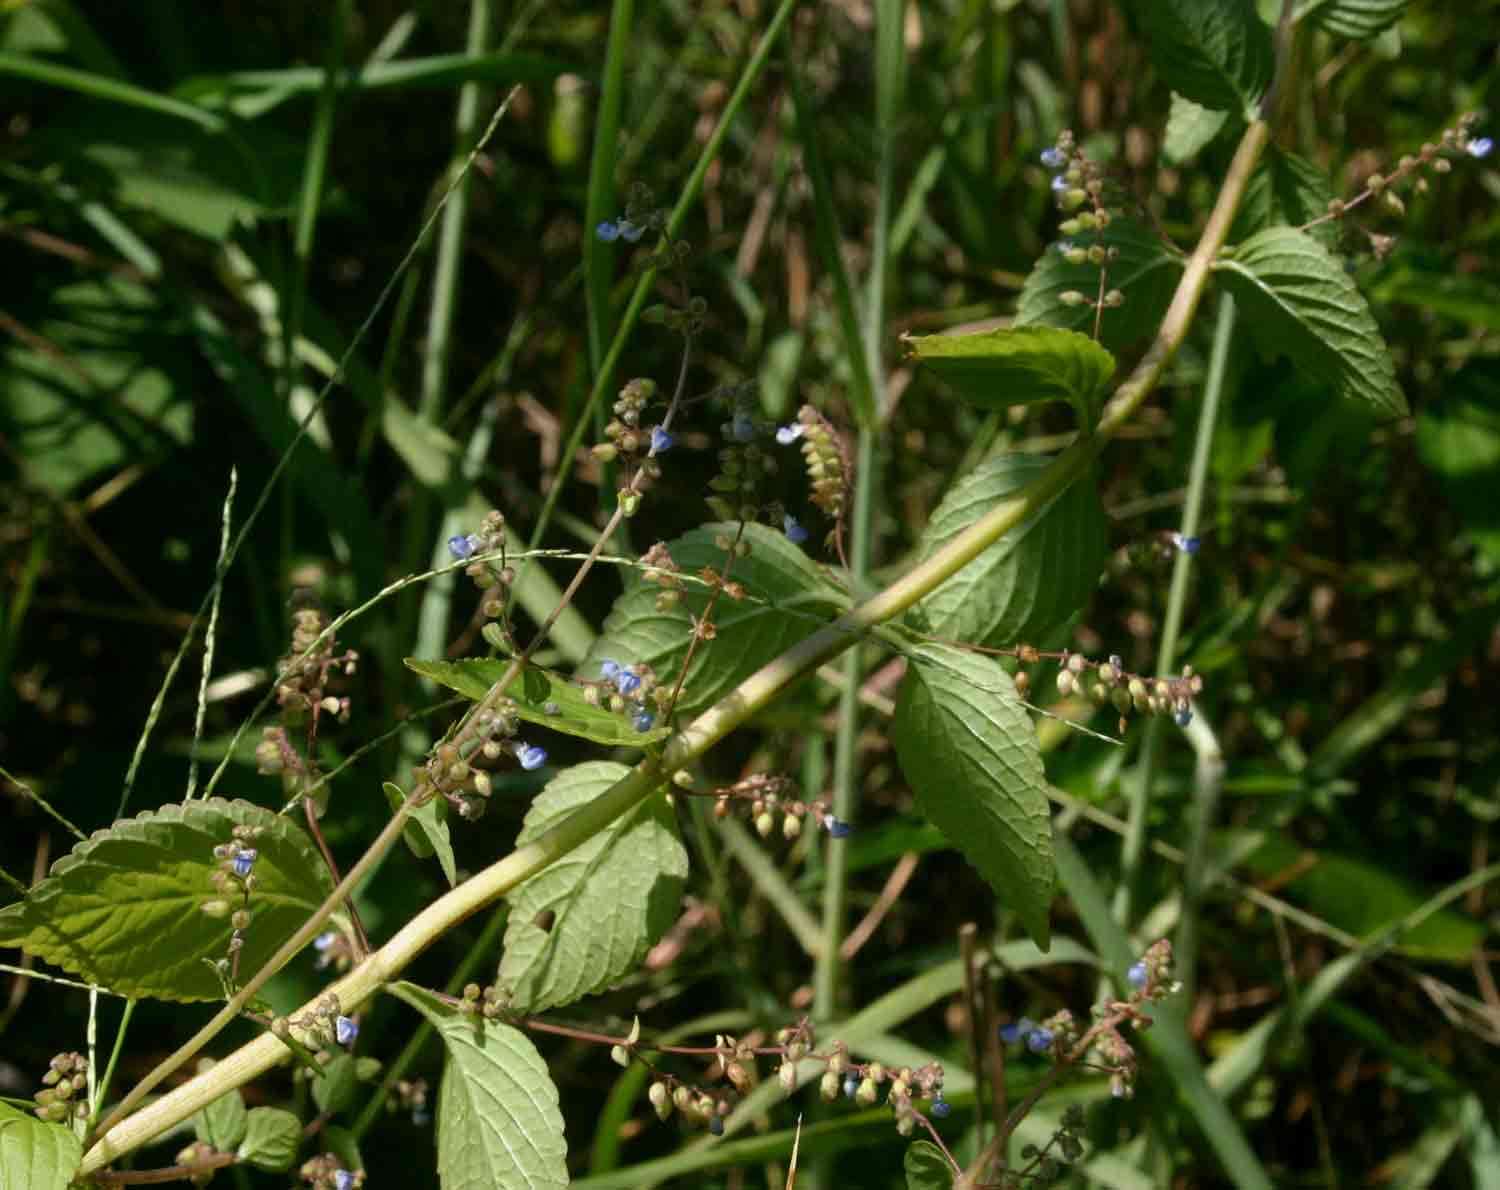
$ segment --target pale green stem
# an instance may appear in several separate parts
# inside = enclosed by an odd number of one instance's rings
[[[359,966],[318,995],[336,995],[344,1012],[352,1011],[400,972],[438,937],[586,841],[653,793],[667,774],[687,766],[725,736],[754,717],[789,686],[859,640],[862,635],[925,598],[1007,532],[1048,505],[1082,474],[1149,396],[1186,334],[1205,286],[1210,265],[1224,242],[1235,210],[1267,138],[1267,126],[1257,120],[1246,129],[1207,224],[1150,349],[1110,402],[1096,431],[1062,453],[1033,483],[991,510],[899,580],[772,660],[665,743],[659,758],[647,757],[611,788],[534,841],[493,864],[427,907]],[[286,1057],[287,1048],[269,1032],[237,1050],[210,1069],[115,1125],[86,1153],[78,1175],[90,1174],[166,1131],[218,1097],[256,1077]],[[408,799],[322,907],[205,1029],[153,1074],[153,1086],[193,1054],[237,1014],[251,995],[315,935],[328,911],[348,897],[402,831],[412,803]],[[131,1093],[139,1103],[141,1086]]]
[[[1235,318],[1232,297],[1222,296],[1179,529],[1184,538],[1198,536],[1201,510]],[[1159,716],[1148,719],[1141,754],[1131,787],[1127,818],[1128,828],[1122,851],[1122,872],[1113,907],[1115,919],[1128,931],[1135,893],[1146,849],[1146,826],[1156,759],[1166,722]],[[1174,668],[1194,555],[1186,551],[1177,551],[1163,623],[1155,673],[1166,677]]]

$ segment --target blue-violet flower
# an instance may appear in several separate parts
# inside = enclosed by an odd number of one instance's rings
[[[779,427],[776,432],[776,441],[782,445],[790,445],[802,437],[805,431],[803,424],[799,422],[794,422],[785,426]]]
[[[1479,159],[1484,159],[1490,154],[1494,146],[1494,140],[1488,136],[1471,139],[1466,146],[1466,152],[1472,157]]]
[[[357,1038],[359,1031],[358,1025],[353,1019],[339,1014],[335,1021],[335,1039],[340,1046],[348,1046]]]
[[[1136,989],[1143,989],[1148,981],[1149,975],[1145,962],[1137,961],[1127,970],[1126,979]]]
[[[784,519],[784,531],[787,538],[795,544],[802,544],[808,540],[808,531],[790,514],[785,514]]]
[[[515,754],[522,769],[528,771],[533,771],[541,767],[547,761],[547,753],[543,747],[521,743],[516,746]]]
[[[675,443],[673,435],[662,427],[658,426],[652,429],[651,438],[651,448],[653,452],[658,454],[663,453],[671,449]]]
[[[232,863],[234,874],[241,879],[248,877],[258,856],[258,852],[254,849],[243,849],[234,856]]]
[[[1041,163],[1049,169],[1056,170],[1061,169],[1066,163],[1066,155],[1059,149],[1054,146],[1043,150],[1040,155]]]

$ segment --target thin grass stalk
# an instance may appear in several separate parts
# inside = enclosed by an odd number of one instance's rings
[[[617,213],[616,177],[620,118],[623,101],[625,64],[634,23],[635,0],[614,0],[609,21],[609,32],[591,155],[584,216],[583,259],[590,370],[597,375],[608,339],[610,323],[609,298],[615,252],[593,234],[592,229]]]

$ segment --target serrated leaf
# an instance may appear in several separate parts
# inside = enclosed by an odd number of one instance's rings
[[[426,858],[436,854],[443,872],[450,885],[456,885],[456,864],[447,819],[447,801],[440,797],[435,797],[413,811],[403,833],[403,837],[410,849],[420,858]],[[406,794],[394,783],[386,782],[382,787],[392,811],[397,810],[405,801]]]
[[[1090,429],[1096,421],[1106,385],[1116,369],[1111,354],[1087,336],[1074,331],[1044,326],[1027,326],[972,333],[903,337],[911,356],[957,390],[964,399],[981,408],[1002,409],[1015,405],[1058,400],[1074,405],[1082,428]]]
[[[335,1055],[323,1068],[323,1075],[312,1081],[312,1097],[319,1111],[333,1115],[344,1111],[353,1105],[357,1096],[359,1081],[357,1061],[354,1055],[342,1052]]]
[[[512,682],[506,694],[515,704],[518,717],[561,733],[614,747],[644,747],[664,739],[671,731],[665,726],[637,733],[628,714],[617,714],[586,702],[582,687],[545,670],[528,665],[522,679]],[[406,658],[408,668],[478,702],[491,688],[507,672],[512,662],[503,658],[432,661]],[[549,702],[555,704],[558,714],[548,714],[545,708]]]
[[[245,1135],[236,1152],[238,1159],[270,1172],[280,1172],[290,1168],[301,1141],[302,1126],[298,1117],[290,1111],[268,1107],[258,1107],[249,1110]]]
[[[1043,509],[1009,531],[917,606],[931,634],[976,644],[999,646],[1038,641],[1084,606],[1095,589],[1108,551],[1106,521],[1091,473],[1079,479]],[[934,513],[919,541],[919,556],[925,560],[996,505],[1014,495],[1047,469],[1052,460],[1041,455],[1003,455],[987,460],[953,486]]]
[[[1229,120],[1229,113],[1201,105],[1174,91],[1163,137],[1162,154],[1166,161],[1175,165],[1183,165],[1195,158],[1218,134]]]
[[[1377,36],[1398,22],[1406,8],[1408,0],[1312,0],[1300,7],[1296,15],[1298,19],[1310,18],[1313,22],[1330,33],[1353,39],[1366,40]]]
[[[557,1089],[550,1079],[546,1065],[528,1038],[511,1026],[458,1013],[422,989],[403,981],[388,989],[422,1013],[439,1031],[447,1048],[448,1059],[439,1094],[437,1112],[438,1173],[443,1190],[551,1190],[567,1186],[566,1142]]]
[[[67,1190],[82,1160],[82,1145],[71,1130],[58,1124],[50,1123],[0,1102],[0,1185],[35,1190]]]
[[[930,1141],[918,1140],[907,1148],[904,1158],[904,1168],[907,1190],[951,1190],[954,1180],[953,1170],[939,1148]]]
[[[1456,511],[1469,538],[1486,555],[1500,565],[1500,500],[1495,499],[1500,487],[1500,367],[1492,361],[1471,361],[1444,385],[1443,398],[1425,406],[1417,422],[1416,443],[1422,462],[1438,476],[1445,496]]]
[[[1248,114],[1270,83],[1274,59],[1271,32],[1261,21],[1251,0],[1128,0],[1148,41],[1151,61],[1167,84],[1175,91],[1203,106]]]
[[[1253,338],[1268,354],[1287,356],[1302,370],[1333,387],[1341,397],[1352,399],[1389,418],[1406,414],[1406,401],[1395,381],[1394,366],[1378,326],[1358,288],[1332,256],[1309,235],[1289,227],[1273,227],[1256,234],[1214,265],[1215,271],[1240,304]]]
[[[674,815],[664,798],[656,795],[515,889],[508,897],[510,908],[498,978],[519,1011],[532,1013],[563,1005],[607,988],[638,968],[648,950],[677,918],[689,864]],[[516,846],[525,846],[628,774],[627,766],[609,762],[591,762],[569,768],[550,780],[528,811]]]
[[[222,999],[222,986],[207,962],[226,956],[231,928],[227,917],[209,917],[198,906],[220,898],[211,880],[218,866],[211,849],[230,840],[235,825],[259,827],[251,925],[246,932],[239,969],[258,970],[333,890],[320,854],[295,822],[248,802],[208,799],[164,806],[98,831],[58,861],[24,901],[0,909],[0,946],[15,946],[126,997],[193,1001]]]
[[[717,637],[696,649],[677,709],[689,713],[715,702],[751,673],[811,633],[848,604],[845,596],[831,586],[808,556],[782,534],[762,525],[748,524],[743,537],[751,552],[734,560],[730,578],[745,588],[743,600],[719,599],[713,617]],[[662,684],[675,683],[693,632],[692,617],[702,613],[709,594],[700,584],[684,584],[682,601],[665,612],[655,606],[661,587],[633,575],[606,619],[602,631],[579,670],[582,676],[598,678],[601,661],[608,658],[623,664],[650,664]],[[701,526],[667,544],[669,553],[681,572],[695,575],[706,566],[722,572],[726,558],[715,538],[733,539],[737,525],[716,523]]]
[[[892,735],[903,773],[911,784],[918,809],[958,847],[992,886],[1005,909],[1015,912],[1038,948],[1047,949],[1050,936],[1049,908],[1055,881],[1051,823],[1045,774],[1034,729],[1009,676],[993,660],[950,646],[925,643],[911,650],[894,717]]]
[[[1100,344],[1114,352],[1154,332],[1169,303],[1183,265],[1181,255],[1161,242],[1149,229],[1129,218],[1117,217],[1099,234],[1081,238],[1079,243],[1090,246],[1096,243],[1115,250],[1118,255],[1108,266],[1106,285],[1120,290],[1125,298],[1123,306],[1104,309],[1099,316]],[[1071,265],[1057,251],[1048,251],[1036,263],[1022,288],[1014,326],[1052,326],[1092,333],[1097,312],[1086,306],[1067,306],[1060,301],[1060,294],[1071,290],[1093,295],[1099,288],[1099,267],[1087,264]]]
[[[191,1123],[198,1140],[202,1141],[222,1152],[232,1152],[246,1135],[248,1113],[243,1097],[237,1089],[213,1101],[192,1116]]]
[[[1233,240],[1246,239],[1256,232],[1278,225],[1302,226],[1325,214],[1334,195],[1327,176],[1322,169],[1304,158],[1271,145],[1266,150],[1247,187],[1231,231]],[[1331,220],[1309,229],[1308,233],[1330,249],[1338,238],[1338,223]]]

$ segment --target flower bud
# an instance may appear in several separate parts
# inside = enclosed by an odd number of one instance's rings
[[[755,818],[755,829],[762,839],[768,838],[775,826],[775,819],[771,811],[764,811]]]
[[[795,1063],[785,1060],[778,1069],[778,1080],[785,1093],[790,1094],[796,1090],[797,1076]]]
[[[617,1044],[611,1048],[611,1057],[614,1062],[622,1067],[628,1067],[630,1064],[630,1054],[626,1047],[622,1045]]]
[[[667,1087],[664,1083],[658,1081],[651,1084],[648,1093],[648,1098],[659,1119],[664,1121],[671,1115],[673,1108],[672,1100]]]
[[[841,1092],[841,1082],[840,1075],[830,1068],[820,1079],[819,1092],[822,1099],[828,1102],[833,1102],[838,1098]]]
[[[875,1081],[867,1076],[860,1082],[855,1095],[855,1102],[862,1107],[871,1107],[877,1102],[878,1092]]]

